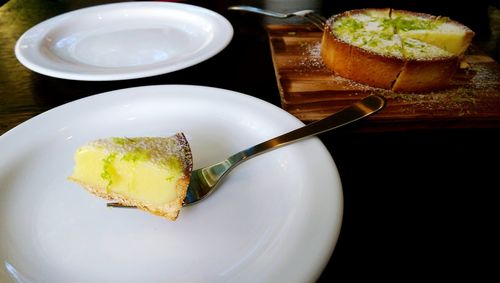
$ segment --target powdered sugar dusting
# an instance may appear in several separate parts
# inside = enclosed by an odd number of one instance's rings
[[[411,93],[397,93],[389,91],[382,93],[386,98],[394,99],[396,102],[409,103],[416,105],[430,111],[455,111],[460,116],[471,114],[475,114],[480,108],[478,104],[488,98],[497,100],[500,99],[500,91],[498,83],[500,79],[500,73],[485,64],[476,64],[471,69],[461,70],[462,74],[458,76],[453,80],[448,88],[441,90],[423,94]],[[467,82],[466,84],[457,77]]]
[[[88,146],[102,148],[111,154],[115,153],[122,157],[127,154],[134,153],[145,154],[150,162],[160,166],[168,164],[170,160],[175,159],[181,162],[186,171],[192,172],[192,156],[191,151],[186,139],[182,133],[179,133],[170,137],[145,137],[123,138],[112,138],[100,139],[89,143]]]
[[[375,91],[377,90],[382,91],[382,89],[377,88],[369,86],[365,84],[359,83],[355,81],[339,76],[332,74],[331,79],[332,83],[336,83],[335,84],[347,86],[354,91],[366,91],[371,90]]]
[[[321,57],[321,43],[319,42],[315,42],[313,43],[304,43],[303,46],[304,50],[302,53],[302,60],[300,60],[299,65],[308,69],[315,69],[324,68],[325,66]]]

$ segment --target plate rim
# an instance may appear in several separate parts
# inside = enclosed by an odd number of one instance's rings
[[[76,107],[83,103],[90,103],[110,95],[114,96],[118,96],[124,92],[136,92],[128,95],[139,96],[141,93],[141,89],[148,88],[156,88],[160,90],[164,88],[188,88],[194,91],[204,90],[208,90],[227,95],[236,95],[244,99],[249,99],[257,103],[274,110],[279,111],[293,119],[299,124],[304,124],[296,118],[284,110],[268,102],[252,96],[230,90],[212,87],[189,85],[152,85],[150,86],[142,86],[120,89],[101,93],[72,101],[44,112],[22,123],[4,134],[0,136],[0,150],[5,140],[11,139],[16,135],[18,131],[26,131],[34,123],[41,123],[47,116],[54,115],[60,115],[72,107]],[[336,218],[330,221],[335,223],[329,227],[333,230],[326,232],[330,233],[329,237],[331,241],[329,244],[323,243],[324,250],[322,255],[319,255],[321,261],[314,264],[310,264],[307,274],[315,279],[319,277],[330,259],[338,240],[342,223],[343,211],[343,197],[342,186],[337,168],[332,156],[328,152],[324,144],[315,136],[315,141],[318,145],[320,149],[327,153],[335,172],[334,176],[337,181],[337,203],[331,205],[336,207]],[[301,273],[302,271],[296,270],[295,273]]]
[[[223,16],[217,12],[203,7],[190,4],[174,2],[165,2],[148,1],[144,2],[123,2],[103,4],[82,8],[60,14],[40,22],[31,27],[27,30],[18,38],[14,47],[14,53],[18,61],[24,66],[33,72],[52,77],[64,79],[86,81],[114,81],[143,78],[166,74],[187,68],[203,62],[218,54],[228,46],[232,39],[234,34],[234,30],[230,22]],[[32,42],[33,46],[27,49],[36,49],[37,55],[45,58],[40,50],[41,42],[49,32],[61,25],[57,22],[63,19],[78,17],[87,13],[96,13],[103,9],[122,8],[134,9],[145,8],[155,9],[155,7],[162,8],[166,8],[170,10],[183,10],[197,15],[214,19],[221,28],[220,32],[216,33],[222,38],[210,42],[211,48],[210,52],[202,53],[188,60],[184,60],[180,63],[170,64],[165,65],[160,63],[142,65],[146,67],[148,66],[159,65],[150,69],[134,70],[121,73],[114,73],[92,74],[58,70],[39,62],[36,62],[24,55],[28,52],[22,46],[26,39],[41,28],[49,28],[43,31],[44,36],[39,37],[36,41]],[[120,71],[122,67],[112,68],[91,66],[97,70],[106,70],[113,69]],[[49,62],[55,62],[53,59]]]

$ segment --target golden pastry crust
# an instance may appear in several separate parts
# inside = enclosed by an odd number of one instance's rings
[[[448,87],[450,81],[458,67],[459,61],[459,57],[455,56],[450,58],[443,58],[431,60],[408,60],[392,87],[392,90],[398,92],[424,92],[441,89]]]
[[[381,55],[358,47],[345,42],[337,37],[333,34],[331,23],[337,18],[335,17],[328,21],[323,34],[321,50],[321,54],[324,64],[337,75],[372,86],[381,88],[390,89],[392,85],[401,71],[405,63],[402,58]]]
[[[325,28],[325,32],[323,33],[322,44],[320,51],[323,62],[329,69],[340,76],[348,78],[351,76],[351,51],[352,45],[350,45],[333,36],[330,36],[330,30],[331,28],[328,24]]]
[[[116,202],[124,206],[131,206],[151,213],[168,219],[174,221],[178,218],[179,212],[183,205],[183,203],[187,193],[187,189],[189,185],[190,179],[187,175],[183,178],[178,180],[176,186],[176,191],[178,195],[176,200],[166,204],[160,208],[130,199],[126,198],[119,194],[112,192],[107,192],[102,188],[93,186],[89,184],[84,183],[79,180],[69,177],[69,180],[78,184],[93,195],[112,201]]]
[[[351,47],[351,70],[349,78],[355,81],[361,82],[374,87],[390,89],[401,71],[405,63],[402,58],[383,56],[363,49],[355,46]]]

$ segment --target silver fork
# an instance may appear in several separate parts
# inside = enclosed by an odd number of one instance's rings
[[[324,25],[326,21],[326,18],[320,15],[312,10],[304,10],[291,13],[283,13],[266,10],[259,8],[251,6],[240,5],[238,6],[231,6],[227,9],[234,10],[252,12],[269,16],[282,19],[289,18],[295,16],[301,17],[307,20],[321,30],[324,30]]]
[[[223,161],[213,165],[195,170],[192,173],[186,197],[184,201],[184,206],[192,205],[207,197],[216,189],[224,177],[233,169],[238,165],[247,160],[260,154],[308,137],[312,136],[349,124],[374,113],[383,108],[385,102],[383,98],[377,95],[371,95],[325,118],[302,127],[251,147],[235,154]],[[117,207],[128,207],[117,203],[108,203],[108,206]]]

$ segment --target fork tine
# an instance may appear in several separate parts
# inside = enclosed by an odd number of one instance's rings
[[[111,203],[107,203],[107,207],[111,207],[126,208],[137,208],[134,206],[124,205],[118,202],[109,202]]]
[[[314,11],[313,10],[310,14],[309,12],[310,16],[311,16],[317,19],[322,22],[326,22],[327,19],[321,15]]]
[[[324,23],[326,23],[327,20],[328,19],[319,14],[316,14],[320,20]]]
[[[313,11],[304,15],[305,20],[306,19],[321,30],[324,30],[324,25],[327,19]]]

